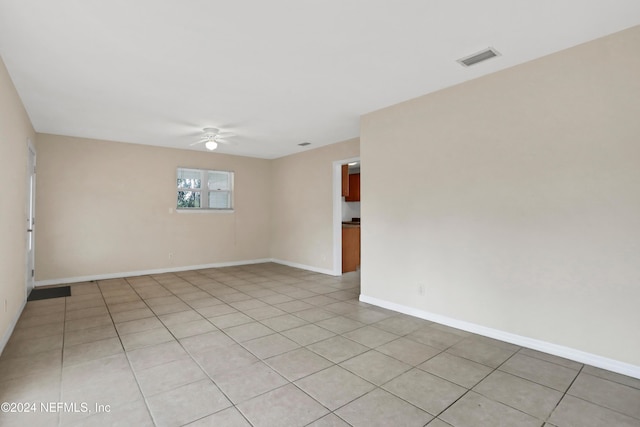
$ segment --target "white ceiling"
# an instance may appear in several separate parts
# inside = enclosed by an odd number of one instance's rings
[[[0,0],[0,52],[37,132],[182,148],[205,150],[202,145],[191,147],[204,127],[211,126],[235,133],[235,145],[219,147],[220,152],[266,158],[275,158],[359,136],[359,115],[487,74],[636,25],[640,24],[640,1],[636,0],[289,0],[186,0]],[[491,46],[503,55],[470,68],[461,67],[455,60]],[[296,144],[306,141],[312,144],[304,148]]]

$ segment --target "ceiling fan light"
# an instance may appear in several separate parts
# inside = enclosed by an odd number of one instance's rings
[[[210,140],[206,142],[205,145],[206,148],[211,151],[215,150],[218,146],[218,145],[215,141],[211,140]]]

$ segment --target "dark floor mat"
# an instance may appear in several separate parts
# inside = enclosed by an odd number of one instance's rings
[[[70,290],[70,286],[63,286],[61,287],[50,288],[34,289],[32,290],[27,300],[30,301],[55,298],[70,296],[71,294]]]

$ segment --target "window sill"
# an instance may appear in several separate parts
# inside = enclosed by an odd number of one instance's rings
[[[176,212],[180,214],[226,214],[233,213],[236,211],[233,209],[207,209],[199,208],[197,209],[175,209]]]

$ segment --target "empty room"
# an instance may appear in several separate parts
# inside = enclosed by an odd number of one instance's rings
[[[640,3],[634,0],[590,1],[313,1],[244,2],[149,0],[104,2],[0,0],[0,246],[0,426],[219,426],[640,427],[640,114]]]

